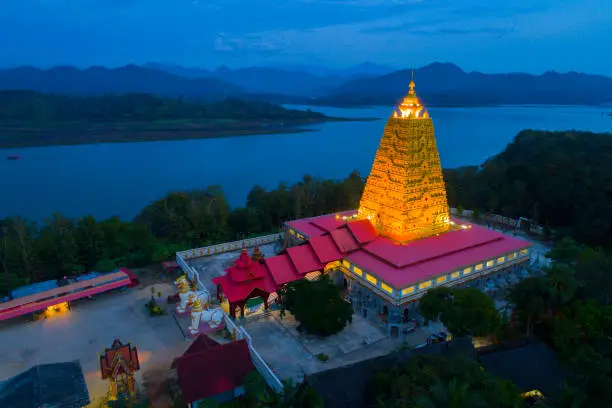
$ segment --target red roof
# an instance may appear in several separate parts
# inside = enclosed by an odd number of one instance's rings
[[[400,245],[387,238],[379,236],[377,231],[368,219],[342,222],[341,217],[345,215],[353,215],[355,211],[293,221],[289,224],[299,232],[303,232],[300,228],[306,226],[330,229],[334,224],[339,226],[330,233],[321,233],[307,241],[323,264],[343,258],[358,265],[367,271],[397,288],[403,288],[437,275],[449,272],[531,246],[530,242],[458,220],[459,224],[467,225],[471,228],[458,230]]]
[[[343,227],[338,229],[331,232],[331,236],[335,243],[342,253],[350,252],[355,250],[359,248],[359,243],[357,242],[348,228]]]
[[[287,248],[287,253],[299,274],[304,274],[315,271],[321,270],[324,268],[324,264],[318,259],[310,245],[307,244],[298,246]]]
[[[334,242],[331,236],[328,234],[322,236],[316,237],[309,240],[309,243],[313,249],[319,260],[324,263],[327,263],[341,259],[342,255],[339,251]]]
[[[256,370],[253,364],[248,346],[245,340],[238,340],[211,348],[207,348],[195,353],[188,354],[176,359],[176,369],[184,403],[190,403],[220,394],[242,386],[247,375]]]
[[[471,265],[531,246],[530,242],[477,226],[473,226],[466,230],[454,231],[435,237],[431,237],[409,243],[405,245],[397,245],[385,238],[380,237],[371,243],[345,257],[349,262],[354,263],[367,270],[372,274],[399,289],[428,279],[434,276],[458,270]]]
[[[279,288],[281,285],[303,278],[298,274],[296,269],[288,254],[282,254],[273,257],[267,258],[264,261],[272,278]]]
[[[348,227],[351,232],[355,238],[360,244],[364,244],[372,241],[378,236],[378,232],[368,219],[360,220],[353,221],[348,223]]]
[[[264,266],[258,262],[252,260],[245,248],[243,248],[238,258],[234,261],[234,265],[227,269],[226,270],[227,274],[233,282],[239,283],[266,277],[267,273]]]
[[[223,275],[212,279],[213,283],[221,286],[223,294],[225,295],[230,302],[235,302],[248,299],[253,291],[258,290],[268,293],[276,292],[276,286],[267,272],[265,276],[258,279],[240,282],[235,282],[227,275]]]
[[[309,238],[315,237],[321,235],[327,231],[314,225],[307,220],[295,220],[297,221],[292,221],[285,223],[295,230],[303,234]]]

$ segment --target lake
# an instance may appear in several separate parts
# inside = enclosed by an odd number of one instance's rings
[[[354,168],[364,175],[369,172],[386,120],[392,108],[345,109],[316,107],[311,109],[336,117],[381,117],[380,121],[362,122],[332,122],[314,126],[312,132],[179,141],[105,144],[15,149],[0,149],[0,218],[18,214],[34,220],[42,220],[57,211],[71,217],[91,214],[101,218],[117,215],[130,220],[142,207],[172,191],[196,189],[215,184],[221,185],[232,207],[243,205],[249,190],[256,184],[272,189],[282,181],[292,183],[301,179],[304,174],[326,178],[345,178]],[[479,164],[491,156],[501,152],[519,131],[526,128],[549,130],[579,129],[597,132],[612,131],[612,116],[601,116],[602,107],[544,106],[522,107],[456,108],[431,108],[442,165],[446,168]],[[4,156],[21,155],[21,161],[8,161]]]

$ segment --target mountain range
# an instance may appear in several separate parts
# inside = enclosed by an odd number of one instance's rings
[[[0,89],[29,90],[48,93],[83,95],[139,93],[217,101],[231,96],[251,100],[263,100],[268,102],[339,106],[389,105],[394,103],[406,93],[411,77],[411,70],[396,70],[370,63],[344,70],[325,70],[319,67],[255,67],[234,69],[223,67],[213,70],[183,67],[176,65],[151,63],[141,66],[133,65],[117,68],[93,67],[82,69],[66,66],[43,69],[25,66],[11,69],[0,70]],[[612,103],[612,78],[573,72],[566,73],[548,72],[538,75],[521,73],[491,74],[465,71],[452,63],[432,63],[414,71],[419,96],[429,106],[477,106],[507,104],[532,104],[595,105]]]

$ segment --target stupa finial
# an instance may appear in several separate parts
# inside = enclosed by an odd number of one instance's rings
[[[414,73],[414,69],[412,69],[411,72],[411,81],[409,85],[410,90],[409,93],[409,94],[414,95],[415,93],[414,88],[415,90]]]

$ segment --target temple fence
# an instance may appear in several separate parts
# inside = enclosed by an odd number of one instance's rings
[[[177,261],[179,257],[184,261],[196,258],[228,252],[241,249],[243,245],[247,248],[251,248],[256,246],[268,244],[272,243],[284,237],[284,233],[280,233],[272,234],[230,242],[222,243],[204,247],[189,250],[176,253]]]
[[[228,315],[224,313],[224,319],[226,326],[230,332],[234,335],[236,340],[246,340],[248,345],[253,363],[266,382],[275,392],[279,393],[283,391],[283,385],[281,381],[272,370],[253,346],[251,336],[243,326],[238,326]]]
[[[490,222],[494,222],[506,225],[509,227],[520,229],[521,223],[524,221],[529,222],[529,219],[522,217],[516,219],[496,214],[483,214],[484,219]],[[460,214],[457,208],[450,208],[451,214],[466,217],[472,217],[475,212],[472,210],[462,210]],[[529,232],[540,235],[544,235],[544,229],[541,225],[529,224]]]

